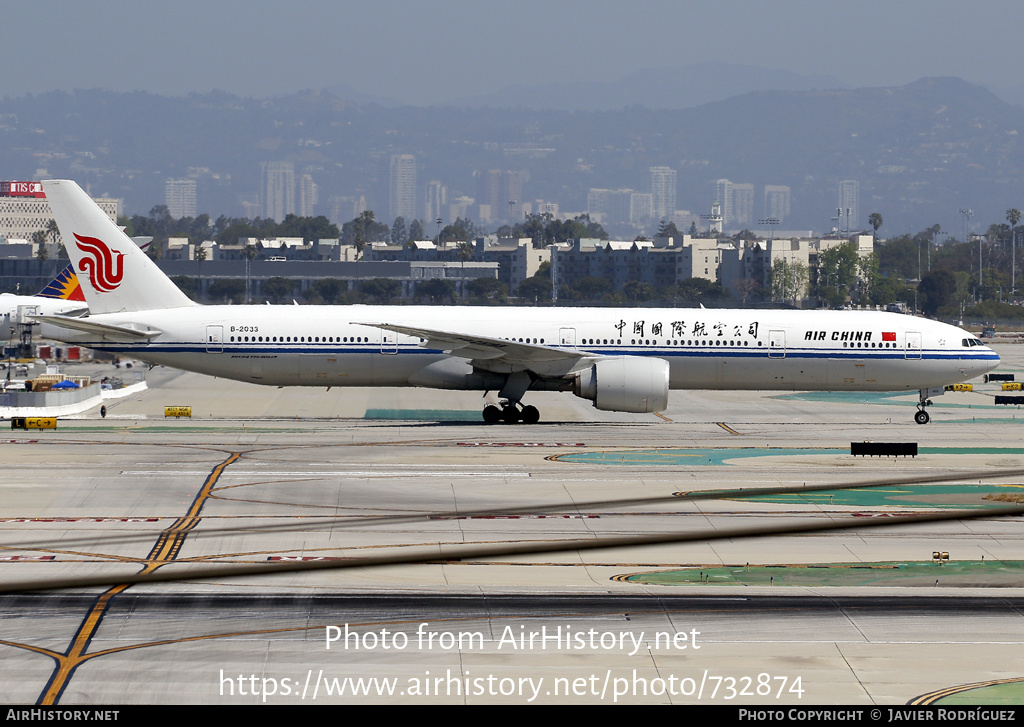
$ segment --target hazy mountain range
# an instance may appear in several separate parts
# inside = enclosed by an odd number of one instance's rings
[[[731,66],[718,76],[711,65],[675,80],[653,73],[618,82],[618,95],[596,87],[541,86],[465,101],[466,105],[420,108],[387,105],[386,99],[347,100],[332,92],[309,92],[259,101],[217,92],[177,97],[103,91],[56,92],[0,100],[0,178],[70,177],[90,186],[93,193],[123,197],[127,213],[144,213],[163,200],[164,179],[192,174],[199,182],[199,211],[242,216],[242,201],[257,202],[261,161],[291,161],[318,184],[322,210],[329,197],[363,195],[381,219],[387,215],[389,155],[396,153],[416,154],[419,186],[436,179],[448,186],[449,198],[477,195],[475,174],[490,169],[516,169],[525,172],[523,199],[557,202],[565,211],[585,211],[587,191],[593,187],[647,189],[651,165],[678,169],[678,208],[705,213],[713,200],[715,179],[755,184],[755,215],[759,215],[763,184],[791,186],[792,210],[783,227],[825,230],[836,209],[838,180],[855,179],[860,183],[862,228],[871,211],[884,215],[883,233],[901,233],[939,223],[947,230],[960,232],[959,207],[972,207],[975,228],[1002,221],[1007,207],[1024,207],[1023,109],[980,87],[955,78],[928,78],[901,87],[848,89],[827,78],[789,75],[790,86],[776,75],[776,89],[721,97],[743,76],[752,88],[771,81]],[[589,105],[595,110],[569,111],[552,108],[560,98],[573,107]],[[601,107],[611,97],[618,106]]]

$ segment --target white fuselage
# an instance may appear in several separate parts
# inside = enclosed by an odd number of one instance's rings
[[[758,310],[379,306],[260,306],[202,306],[89,316],[92,321],[161,332],[149,340],[127,343],[105,340],[100,335],[45,328],[44,335],[204,374],[270,385],[361,386],[426,386],[438,388],[494,388],[495,377],[527,369],[536,377],[532,389],[566,389],[565,379],[579,363],[540,372],[524,364],[510,369],[481,360],[468,361],[422,345],[423,339],[397,334],[371,325],[376,323],[433,329],[510,340],[601,357],[624,356],[657,357],[668,361],[671,389],[823,390],[901,391],[935,387],[971,379],[997,367],[1000,358],[972,335],[947,324],[906,315],[879,312]]]

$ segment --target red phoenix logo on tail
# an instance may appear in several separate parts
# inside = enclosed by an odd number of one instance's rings
[[[101,240],[93,237],[81,236],[76,233],[74,237],[80,250],[86,255],[79,263],[80,272],[87,273],[92,287],[99,292],[111,292],[119,286],[123,276],[123,269],[122,265],[123,253],[112,253],[109,247]]]

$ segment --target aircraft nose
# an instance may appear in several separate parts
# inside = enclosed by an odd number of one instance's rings
[[[990,367],[985,371],[991,371],[998,367],[1001,363],[1001,358],[991,348],[987,349],[992,353],[992,359],[990,363]]]

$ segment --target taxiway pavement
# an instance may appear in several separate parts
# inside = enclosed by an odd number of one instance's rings
[[[265,388],[158,368],[148,373],[150,389],[79,417],[61,419],[56,431],[12,432],[3,447],[0,584],[107,576],[111,585],[76,592],[0,596],[0,700],[9,703],[394,703],[513,703],[536,702],[796,704],[905,702],[943,690],[1020,677],[1024,584],[1010,581],[997,588],[951,583],[936,564],[936,584],[791,587],[691,583],[651,587],[624,577],[654,570],[928,561],[936,550],[976,563],[1023,560],[1021,518],[959,521],[910,527],[466,560],[445,559],[426,564],[118,586],[128,574],[180,572],[258,563],[342,563],[365,555],[439,552],[439,548],[692,532],[793,523],[868,520],[951,505],[916,494],[844,506],[818,498],[786,503],[729,499],[686,501],[678,493],[775,485],[795,487],[933,475],[973,484],[972,473],[1024,469],[1024,411],[992,404],[998,383],[936,398],[929,426],[913,424],[915,395],[814,395],[749,392],[675,392],[662,416],[606,413],[568,395],[536,394],[540,425],[484,425],[480,394],[407,390]],[[923,452],[916,459],[852,458],[851,441],[917,441]],[[542,649],[538,641],[516,649],[510,636],[551,637],[557,628],[609,642]],[[361,648],[326,648],[331,626],[362,634]],[[1005,345],[1003,370],[1024,373],[1024,347]],[[383,628],[406,634],[404,649],[365,641]],[[643,506],[588,507],[581,502],[649,497]],[[192,406],[192,419],[165,420],[164,406]],[[984,481],[1012,493],[1024,480],[1015,475]],[[701,646],[656,641],[697,630]],[[416,642],[423,623],[439,637],[433,649]],[[462,633],[484,635],[481,644],[440,642]],[[957,495],[952,504],[984,508],[980,495]],[[531,512],[489,516],[512,507]]]

